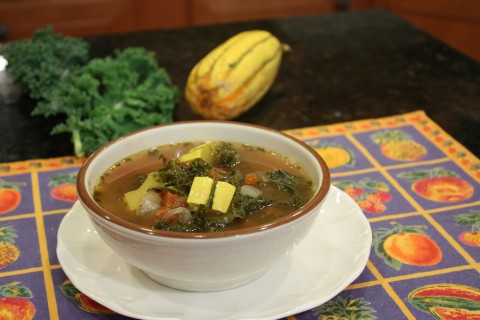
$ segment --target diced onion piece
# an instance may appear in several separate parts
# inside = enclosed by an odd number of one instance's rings
[[[185,207],[178,207],[164,213],[161,218],[167,220],[175,215],[178,215],[179,221],[180,223],[184,224],[189,222],[192,218],[192,216],[189,210]]]
[[[249,185],[243,185],[240,190],[241,195],[250,196],[254,198],[255,198],[259,197],[262,193],[263,192],[259,189],[253,186]]]
[[[155,212],[160,206],[161,200],[160,195],[156,192],[152,190],[150,190],[146,192],[142,198],[140,208],[135,212],[139,215],[146,215],[155,213]]]

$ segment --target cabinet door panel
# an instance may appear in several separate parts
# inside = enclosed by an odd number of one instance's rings
[[[375,6],[385,8],[397,14],[414,25],[476,60],[480,62],[480,41],[476,41],[480,32],[480,0],[424,0],[420,1],[414,0],[377,0],[373,2]]]
[[[264,0],[260,1],[256,0],[192,0],[191,5],[191,14],[192,24],[218,23],[261,19],[293,16],[314,14],[331,12],[351,8],[357,9],[366,8],[371,5],[369,0],[364,0],[350,1],[350,7],[342,8],[339,4],[343,1],[331,0]]]
[[[48,26],[53,26],[55,30],[64,34],[76,36],[119,32],[185,25],[187,21],[186,14],[186,0],[47,0],[43,1],[25,0],[0,1],[0,25],[9,30],[8,40],[30,37],[37,28]]]

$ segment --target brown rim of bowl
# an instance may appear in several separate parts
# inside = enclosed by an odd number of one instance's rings
[[[320,204],[325,198],[330,188],[330,173],[325,161],[314,149],[302,141],[294,137],[277,130],[259,125],[235,121],[213,120],[193,120],[189,121],[181,121],[145,128],[129,133],[111,141],[98,149],[88,157],[79,170],[77,177],[77,188],[78,196],[85,205],[99,217],[127,229],[145,234],[172,238],[187,239],[196,239],[200,238],[207,239],[232,237],[238,235],[255,233],[261,231],[271,229],[288,223],[303,216],[308,212]],[[194,124],[200,122],[231,124],[254,127],[254,128],[267,131],[281,135],[304,147],[319,163],[321,168],[323,181],[313,198],[308,201],[303,207],[280,219],[270,223],[236,230],[213,232],[177,232],[145,228],[136,224],[129,222],[109,213],[97,204],[89,194],[84,183],[79,183],[85,180],[85,176],[88,168],[94,159],[105,149],[123,139],[141,132],[161,127],[171,126],[181,124]]]

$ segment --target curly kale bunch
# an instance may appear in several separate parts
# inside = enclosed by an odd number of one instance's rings
[[[52,28],[37,30],[32,39],[14,42],[0,49],[0,53],[8,60],[7,69],[14,81],[26,87],[37,104],[31,114],[48,117],[55,115],[65,115],[65,120],[52,128],[52,134],[67,132],[71,134],[75,155],[79,157],[90,154],[99,147],[111,140],[129,132],[146,127],[173,121],[173,111],[178,101],[178,88],[173,85],[167,72],[158,66],[154,53],[141,48],[130,48],[115,51],[113,55],[102,58],[89,59],[89,44],[80,38],[69,38],[54,34]]]

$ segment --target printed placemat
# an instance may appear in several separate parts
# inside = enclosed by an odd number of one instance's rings
[[[289,130],[285,132],[304,141],[323,156],[331,170],[332,184],[345,191],[359,204],[372,227],[374,239],[371,254],[365,270],[354,282],[338,295],[322,305],[302,313],[290,316],[288,320],[328,319],[480,319],[480,161],[473,154],[445,132],[422,111],[395,116]],[[62,270],[55,253],[57,232],[61,220],[77,199],[75,187],[76,174],[84,159],[62,157],[0,164],[0,319],[4,315],[13,319],[126,319],[91,300],[72,285]]]

